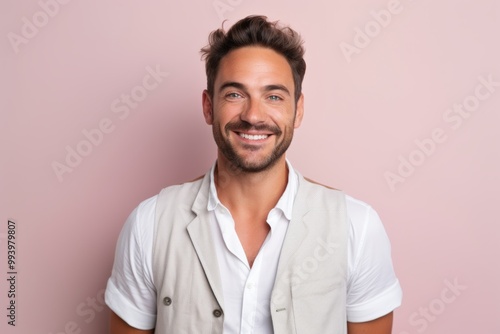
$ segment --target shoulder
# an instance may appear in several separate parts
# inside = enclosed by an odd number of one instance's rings
[[[187,191],[193,188],[199,187],[203,176],[184,183],[175,185],[171,185],[164,188],[157,194],[140,202],[134,210],[132,211],[127,220],[124,228],[129,230],[133,233],[137,233],[141,234],[141,231],[145,231],[153,228],[155,217],[156,208],[159,201],[165,201],[174,202],[181,198],[180,193]]]
[[[341,190],[325,185],[302,176],[298,173],[298,180],[297,203],[304,203],[308,206],[311,207],[332,208],[344,206],[345,198],[344,194]]]
[[[172,201],[177,201],[185,198],[186,195],[192,195],[196,194],[202,185],[204,181],[208,178],[208,173],[204,176],[200,176],[190,181],[181,184],[171,185],[164,188],[159,192],[158,197],[159,201],[167,200]]]
[[[379,247],[390,248],[390,243],[382,222],[378,214],[372,206],[363,201],[345,194],[348,221],[349,225],[349,244],[352,257],[351,258],[353,267],[356,267],[359,263],[361,256],[372,247]]]
[[[140,202],[129,215],[122,228],[119,240],[119,246],[124,247],[130,247],[130,244],[142,244],[150,238],[152,229],[154,225],[155,210],[158,194]]]
[[[304,177],[304,180],[314,185],[319,186],[318,188],[323,188],[333,190],[340,190],[335,188],[321,183],[317,181],[311,179],[307,177]]]
[[[361,200],[347,194],[343,191],[320,183],[304,177],[304,179],[313,193],[320,194],[331,194],[327,196],[323,196],[329,204],[327,205],[332,205],[332,200],[339,200],[345,203],[345,207],[347,222],[348,234],[349,264],[353,270],[362,262],[362,258],[371,247],[390,248],[390,243],[381,220],[378,214],[371,205]],[[308,199],[310,200],[316,197],[309,192]]]
[[[357,215],[362,214],[368,212],[369,210],[373,210],[370,205],[366,203],[347,194],[341,190],[325,184],[319,182],[307,177],[303,177],[304,180],[317,191],[336,192],[344,195],[346,201],[346,205],[348,206],[347,210],[349,211],[349,216],[350,214]]]
[[[353,197],[347,194],[343,191],[339,189],[326,185],[307,177],[302,177],[306,181],[305,183],[311,185],[309,186],[317,192],[321,192],[332,193],[341,196],[345,199],[347,214],[350,221],[351,226],[354,225],[358,228],[362,227],[370,220],[378,220],[378,216],[372,206],[363,201]]]
[[[347,213],[352,227],[362,228],[364,226],[369,223],[379,219],[378,215],[371,205],[359,199],[353,197],[347,194],[345,194],[346,205],[347,209]]]

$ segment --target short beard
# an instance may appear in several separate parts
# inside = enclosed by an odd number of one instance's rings
[[[282,141],[273,149],[272,153],[261,162],[253,163],[248,163],[240,156],[236,152],[229,142],[223,137],[217,124],[214,124],[212,128],[215,141],[220,151],[230,163],[230,167],[232,171],[237,171],[247,173],[259,173],[267,170],[274,166],[287,150],[291,143],[293,136],[293,132],[288,135],[286,134]],[[283,133],[277,126],[259,125],[254,126],[246,122],[239,121],[226,124],[224,131],[228,134],[232,131],[240,132],[252,129],[253,130],[261,131],[263,130],[271,132],[274,136],[279,136]]]

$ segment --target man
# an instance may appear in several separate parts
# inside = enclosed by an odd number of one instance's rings
[[[301,176],[284,157],[295,129],[301,125],[304,109],[304,99],[301,88],[306,66],[303,57],[302,41],[295,31],[267,21],[265,17],[251,16],[236,23],[229,31],[217,30],[210,35],[209,45],[202,50],[206,61],[207,87],[202,96],[203,113],[207,124],[211,125],[218,148],[216,163],[204,177],[178,186],[166,187],[160,194],[141,203],[129,217],[119,237],[113,270],[106,292],[106,301],[111,309],[111,334],[141,333],[284,333],[391,334],[393,310],[401,303],[401,290],[392,268],[389,242],[379,218],[371,207],[340,192],[311,182]]]

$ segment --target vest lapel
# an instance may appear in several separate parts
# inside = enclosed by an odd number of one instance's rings
[[[210,227],[209,214],[207,210],[209,185],[209,173],[207,173],[204,178],[201,186],[194,202],[192,209],[196,216],[187,227],[188,233],[190,237],[204,271],[211,288],[221,308],[223,309],[223,298],[222,287],[216,253],[213,245],[212,232]]]
[[[305,239],[307,239],[308,230],[306,225],[309,208],[307,197],[307,190],[308,184],[304,182],[303,178],[299,173],[299,184],[296,196],[294,202],[294,207],[292,215],[292,219],[289,224],[285,239],[281,251],[276,278],[276,282],[282,278],[282,276],[287,274],[286,270],[290,269],[288,265],[294,254],[298,250]]]

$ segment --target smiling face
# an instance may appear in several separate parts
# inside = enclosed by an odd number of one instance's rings
[[[294,129],[300,125],[303,113],[303,95],[295,104],[294,93],[294,82],[291,69],[286,59],[281,55],[270,49],[256,46],[238,48],[230,52],[221,60],[215,81],[212,99],[206,90],[203,94],[203,110],[206,122],[212,126],[214,137],[219,150],[218,160],[225,159],[234,167],[246,172],[260,172],[268,169],[284,158],[284,154],[292,141]]]

